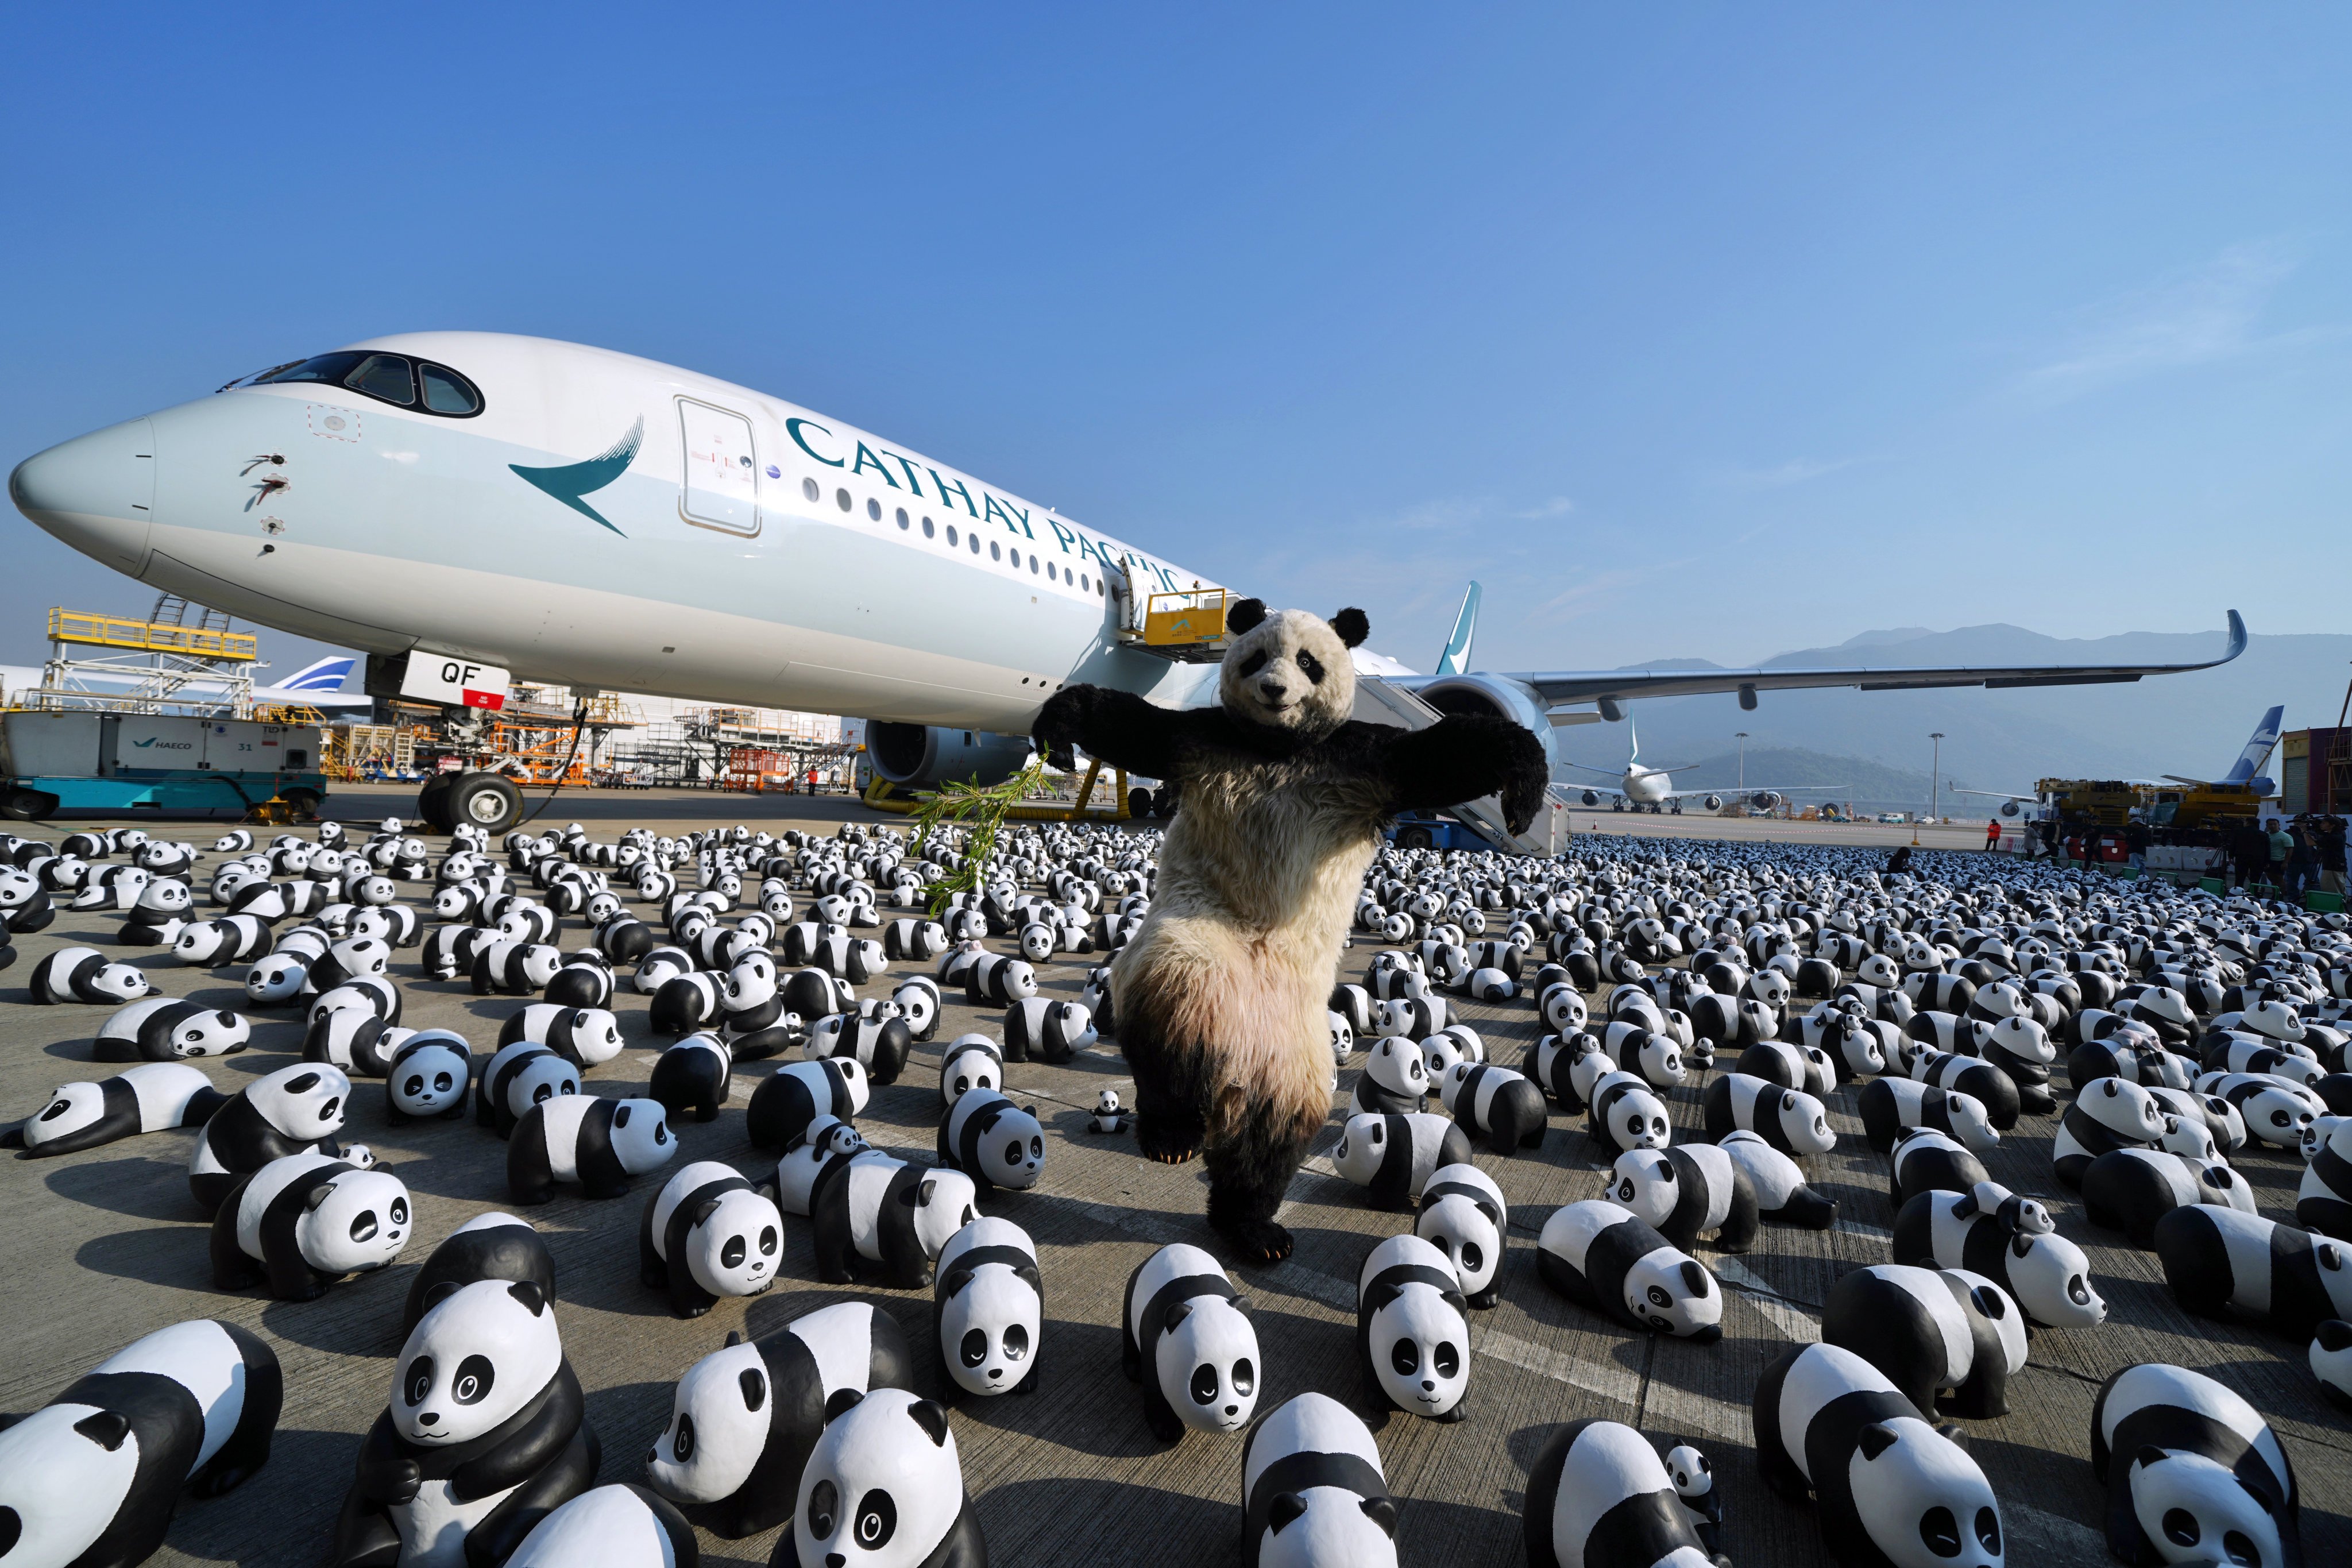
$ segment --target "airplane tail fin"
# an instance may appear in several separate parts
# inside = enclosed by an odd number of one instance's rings
[[[340,691],[357,661],[354,658],[346,656],[320,659],[276,684],[287,690]]]
[[[2254,778],[2279,740],[2284,710],[2283,704],[2270,709],[2258,724],[2244,749],[2222,782],[2231,783],[2246,783]]]
[[[1433,672],[1441,676],[1463,674],[1468,672],[1473,637],[1482,594],[1481,585],[1475,580],[1470,582],[1457,614],[1456,622]]]
[[[1638,736],[1633,717],[1629,713],[1627,717],[1629,742],[1629,766],[1639,763],[1638,749]]]

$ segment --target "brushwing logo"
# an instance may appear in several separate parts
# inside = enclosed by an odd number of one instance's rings
[[[641,415],[619,441],[601,454],[579,463],[551,467],[529,467],[510,463],[512,471],[544,492],[623,538],[627,536],[582,499],[613,483],[628,468],[642,444],[644,422]]]
[[[155,744],[158,738],[152,736],[145,740],[138,741],[133,742],[134,749],[144,749],[152,747]]]

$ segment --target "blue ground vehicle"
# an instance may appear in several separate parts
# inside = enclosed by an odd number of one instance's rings
[[[1449,816],[1420,814],[1401,814],[1387,833],[1390,839],[1402,848],[1424,848],[1481,850],[1495,847],[1487,838],[1474,828]]]
[[[161,816],[243,816],[253,806],[276,795],[302,815],[312,813],[326,795],[327,781],[320,767],[321,737],[319,729],[229,719],[110,712],[92,710],[23,710],[0,715],[0,816],[29,821],[78,813],[116,815],[150,810]]]

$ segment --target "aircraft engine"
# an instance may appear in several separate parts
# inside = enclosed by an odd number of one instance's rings
[[[2014,799],[2004,801],[1999,808],[2000,816],[2013,818],[2021,815],[2021,804]]]
[[[1782,798],[1777,792],[1768,791],[1760,791],[1750,796],[1750,804],[1759,809],[1769,810],[1780,805]]]
[[[1532,689],[1517,682],[1489,674],[1474,673],[1444,678],[1413,689],[1421,699],[1444,714],[1486,714],[1509,720],[1534,732],[1544,750],[1548,762],[1557,768],[1556,733],[1545,706]]]
[[[1719,811],[1723,805],[1723,798],[1718,795],[1711,794],[1705,796],[1703,804],[1708,811]]]
[[[949,781],[967,782],[976,778],[982,786],[1000,783],[1020,771],[1032,752],[1027,736],[900,722],[873,721],[866,726],[866,747],[876,773],[896,785],[925,789]]]
[[[1599,793],[1591,789],[1585,789],[1580,795],[1581,803],[1589,807],[1595,807],[1601,804],[1602,798]]]

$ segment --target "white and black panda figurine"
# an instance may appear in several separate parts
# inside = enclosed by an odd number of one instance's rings
[[[1597,1079],[1590,1088],[1588,1133],[1592,1140],[1616,1151],[1657,1150],[1669,1146],[1672,1131],[1664,1104],[1638,1075],[1622,1070],[1609,1070]]]
[[[92,1044],[91,1059],[103,1062],[168,1062],[235,1054],[247,1048],[250,1038],[250,1022],[234,1012],[204,1007],[187,1001],[152,996],[120,1008],[101,1026]]]
[[[363,1440],[328,1558],[331,1568],[394,1564],[502,1563],[539,1519],[593,1486],[602,1454],[584,1416],[582,1389],[564,1352],[551,1306],[533,1284],[488,1280],[447,1289],[430,1304],[396,1357],[390,1403]]]
[[[273,1071],[240,1089],[206,1119],[189,1163],[191,1194],[208,1218],[218,1209],[240,1177],[288,1155],[313,1151],[366,1167],[373,1159],[361,1144],[344,1151],[334,1140],[343,1126],[351,1091],[350,1079],[331,1066],[296,1065]]]
[[[161,1550],[182,1490],[202,1500],[220,1496],[251,1478],[268,1461],[283,1400],[280,1363],[266,1342],[235,1324],[197,1319],[166,1327],[131,1342],[0,1433],[0,1521],[5,1521],[6,1559],[26,1563],[133,1568]]]
[[[1463,1419],[1469,1368],[1467,1307],[1450,1258],[1418,1235],[1401,1235],[1378,1243],[1359,1270],[1357,1352],[1370,1394],[1382,1405],[1448,1423]]]
[[[666,1500],[647,1489],[626,1483],[596,1486],[558,1507],[538,1521],[501,1568],[699,1568],[698,1546],[692,1525]]]
[[[1720,1136],[1714,1146],[1722,1150],[1748,1176],[1755,1191],[1759,1215],[1769,1221],[1811,1229],[1829,1229],[1836,1225],[1839,1202],[1813,1190],[1804,1182],[1802,1171],[1790,1156],[1753,1131],[1737,1131]]]
[[[1818,1098],[1738,1072],[1721,1074],[1709,1083],[1702,1097],[1706,1133],[1718,1142],[1734,1131],[1754,1131],[1774,1147],[1791,1154],[1826,1153],[1835,1147],[1836,1136],[1827,1126],[1825,1107]]]
[[[983,1397],[1035,1391],[1039,1382],[1031,1376],[1041,1345],[1043,1317],[1042,1279],[1034,1244],[1024,1230],[1009,1221],[983,1215],[962,1227],[943,1248],[937,1262],[933,1321],[935,1342],[950,1390]]]
[[[1850,1270],[1834,1283],[1824,1303],[1822,1341],[1853,1352],[1887,1376],[1923,1414],[1938,1410],[1972,1420],[2005,1415],[2007,1382],[2027,1363],[2027,1335],[2023,1315],[2005,1291],[1979,1274],[1898,1265],[1878,1265]]]
[[[963,1486],[959,1457],[944,1406],[901,1389],[884,1387],[857,1401],[826,1426],[803,1469],[792,1526],[778,1542],[770,1568],[819,1568],[820,1564],[856,1563],[859,1568],[984,1568],[987,1552]]]
[[[229,1100],[197,1069],[181,1063],[150,1061],[100,1082],[79,1081],[59,1086],[41,1110],[0,1135],[0,1147],[18,1150],[20,1159],[40,1158],[102,1146],[136,1134],[200,1125]]]
[[[968,1173],[981,1197],[987,1197],[998,1186],[1025,1191],[1039,1181],[1046,1148],[1034,1106],[1023,1108],[999,1091],[976,1089],[961,1096],[942,1116],[938,1133],[938,1154],[940,1164]]]
[[[2166,1151],[2131,1147],[2110,1151],[2093,1159],[2080,1184],[2085,1218],[2095,1226],[2125,1232],[2135,1247],[2152,1248],[2156,1223],[2173,1209],[2187,1205],[2206,1204],[2254,1215],[2257,1209],[2251,1184],[2223,1163],[2195,1163]]]
[[[1722,1337],[1723,1293],[1704,1266],[1667,1242],[1657,1230],[1624,1208],[1604,1200],[1586,1200],[1559,1206],[1549,1218],[1539,1237],[1538,1273],[1556,1290],[1629,1328],[1712,1344]]]
[[[1724,1496],[1716,1489],[1711,1465],[1703,1453],[1686,1443],[1671,1448],[1665,1457],[1665,1466],[1685,1518],[1706,1552],[1717,1554],[1712,1561],[1719,1565],[1728,1562],[1719,1555],[1721,1531],[1725,1515]]]
[[[215,1288],[232,1292],[263,1282],[276,1300],[311,1300],[323,1294],[328,1285],[351,1274],[382,1269],[398,1258],[413,1233],[411,1196],[403,1182],[383,1168],[361,1169],[321,1153],[299,1153],[278,1159],[239,1179],[213,1218],[209,1250]]]
[[[1892,1568],[1895,1564],[1950,1563],[1969,1568],[2002,1568],[2005,1537],[1993,1492],[1975,1460],[1864,1358],[1836,1345],[1812,1344],[1793,1348],[1770,1364],[1758,1384],[1753,1406],[1758,1466],[1767,1485],[1792,1504],[1813,1500],[1826,1552],[1842,1568]]]
[[[2078,1094],[2064,1114],[2053,1145],[2053,1161],[2056,1177],[2071,1188],[2079,1188],[2089,1164],[2098,1155],[2121,1147],[2158,1148],[2167,1131],[2165,1116],[2152,1097],[2140,1085],[2114,1078],[2095,1079]]]
[[[702,1316],[722,1297],[747,1297],[763,1293],[776,1282],[783,1224],[771,1187],[756,1187],[731,1168],[716,1162],[698,1162],[682,1166],[648,1199],[640,1229],[640,1279],[646,1287],[667,1292],[672,1312],[682,1319]]]
[[[1906,1128],[1899,1133],[1890,1152],[1888,1160],[1890,1199],[1898,1208],[1917,1194],[1927,1191],[1966,1192],[1990,1179],[1989,1171],[1976,1154],[1949,1135],[1929,1128]]]
[[[843,1059],[859,1062],[873,1083],[883,1087],[895,1082],[907,1065],[914,1037],[905,1020],[897,1016],[869,1016],[845,1012],[821,1016],[811,1027],[803,1046],[803,1055],[808,1060]]]
[[[1618,1156],[1605,1196],[1656,1228],[1671,1244],[1686,1251],[1697,1246],[1701,1236],[1713,1234],[1715,1251],[1736,1254],[1751,1248],[1761,1226],[1756,1188],[1743,1166],[1720,1146],[1701,1144],[1628,1152]]]
[[[1510,1068],[1464,1060],[1447,1068],[1441,1082],[1441,1100],[1446,1110],[1498,1154],[1508,1155],[1521,1150],[1539,1150],[1548,1126],[1549,1108],[1541,1089],[1530,1079]]]
[[[1076,1052],[1095,1045],[1097,1037],[1086,1008],[1077,1003],[1033,996],[1012,1004],[1004,1016],[1004,1059],[1017,1063],[1035,1059],[1048,1063],[1066,1063]]]
[[[2306,1343],[2323,1321],[2352,1318],[2352,1246],[2231,1208],[2195,1205],[2175,1208],[2158,1220],[2153,1230],[2154,1247],[2175,1300],[2189,1312],[2218,1319],[2241,1318]]]
[[[2352,1118],[2337,1118],[2322,1139],[2315,1139],[2298,1189],[2294,1214],[2299,1226],[2339,1239],[2352,1240]]]
[[[730,1048],[715,1034],[703,1030],[666,1046],[653,1064],[647,1092],[676,1119],[691,1110],[697,1122],[709,1122],[718,1119],[719,1107],[730,1099],[732,1062]]]
[[[2054,1222],[2042,1205],[1989,1181],[1966,1193],[1932,1191],[1917,1194],[1898,1211],[1891,1239],[1892,1262],[1981,1273],[2001,1287],[2036,1325],[2048,1328],[2094,1328],[2105,1320],[2106,1305],[2090,1284],[2088,1259],[2077,1245],[2055,1233]]]
[[[2325,1397],[2338,1409],[2352,1413],[2352,1322],[2333,1318],[2319,1324],[2308,1349],[2307,1361]]]
[[[1992,1125],[1983,1102],[1970,1094],[1946,1090],[1906,1078],[1882,1076],[1864,1085],[1857,1100],[1869,1146],[1880,1154],[1890,1152],[1899,1132],[1911,1128],[1927,1128],[1953,1137],[1972,1151],[1983,1154],[1998,1145],[2000,1134]]]
[[[1117,1089],[1106,1089],[1098,1093],[1096,1106],[1088,1120],[1088,1131],[1097,1133],[1115,1135],[1126,1132],[1131,1119],[1123,1108]]]
[[[1394,1210],[1409,1209],[1418,1201],[1433,1173],[1442,1166],[1473,1163],[1473,1150],[1460,1123],[1431,1113],[1391,1114],[1361,1113],[1349,1116],[1332,1154],[1332,1165],[1344,1179],[1363,1189],[1375,1206]]]
[[[949,1044],[940,1068],[940,1092],[943,1104],[950,1106],[961,1095],[975,1089],[996,1089],[1004,1082],[1003,1055],[992,1038],[980,1033],[962,1034]]]
[[[533,1205],[551,1200],[558,1182],[576,1183],[587,1198],[608,1199],[626,1195],[631,1179],[666,1165],[678,1151],[660,1102],[647,1099],[608,1100],[583,1094],[556,1095],[533,1105],[516,1123],[508,1142],[507,1172],[509,1198],[518,1204]]]
[[[811,1195],[818,1279],[828,1284],[865,1282],[890,1289],[919,1289],[930,1284],[934,1259],[955,1233],[977,1217],[977,1192],[971,1177],[961,1171],[924,1167],[867,1151],[852,1156],[845,1165],[815,1186]]]
[[[1386,1486],[1375,1439],[1364,1423],[1340,1403],[1318,1392],[1297,1394],[1271,1412],[1249,1431],[1243,1453],[1244,1568],[1397,1568],[1393,1538],[1401,1510]]]
[[[822,1116],[850,1121],[866,1107],[870,1093],[868,1074],[855,1058],[829,1058],[823,1060],[787,1064],[762,1079],[751,1097],[746,1111],[745,1131],[755,1148],[782,1150],[795,1143]]]
[[[2126,1368],[2105,1383],[2094,1405],[2090,1436],[2094,1474],[2107,1489],[2106,1538],[2111,1553],[2128,1563],[2210,1562],[2300,1568],[2299,1495],[2289,1458],[2268,1424],[2246,1399],[2208,1376],[2171,1364],[2144,1363]]]
[[[1530,1468],[1523,1522],[1528,1568],[1706,1568],[1725,1561],[1712,1555],[1684,1506],[1674,1479],[1647,1439],[1631,1426],[1605,1419],[1585,1419],[1558,1429],[1546,1441]]]
[[[556,1300],[553,1261],[544,1243],[527,1220],[492,1210],[467,1222],[436,1246],[411,1281],[404,1302],[402,1327],[404,1336],[412,1331],[430,1304],[457,1287],[486,1280],[532,1284],[551,1306]]]
[[[839,1173],[852,1157],[872,1151],[856,1127],[830,1115],[820,1115],[790,1144],[776,1163],[776,1184],[779,1207],[787,1215],[811,1215],[816,1190]]]
[[[1507,1205],[1498,1185],[1474,1164],[1461,1163],[1439,1167],[1423,1189],[1413,1234],[1431,1242],[1448,1258],[1466,1302],[1473,1308],[1490,1309],[1499,1301],[1499,1278],[1507,1236]]]
[[[614,1015],[602,1007],[570,1007],[533,1002],[516,1011],[503,1025],[497,1043],[501,1047],[519,1042],[544,1045],[584,1070],[614,1059],[625,1046]]]
[[[1426,1102],[1429,1086],[1425,1055],[1413,1041],[1402,1037],[1384,1037],[1370,1044],[1350,1094],[1350,1115],[1420,1113]]]
[[[583,1088],[578,1066],[546,1047],[523,1041],[502,1047],[480,1068],[476,1079],[476,1110],[478,1124],[488,1127],[501,1138],[509,1138],[516,1124],[533,1106],[556,1096],[578,1096]]]
[[[1129,1379],[1143,1386],[1147,1426],[1162,1442],[1175,1441],[1188,1427],[1212,1433],[1234,1433],[1248,1426],[1260,1387],[1262,1363],[1255,1329],[1221,1265],[1207,1251],[1184,1244],[1170,1244],[1152,1254],[1130,1273],[1121,1314],[1123,1366]]]
[[[108,961],[96,948],[65,947],[52,952],[36,963],[26,978],[32,1003],[49,1005],[80,1003],[120,1005],[152,994],[156,988],[137,966]]]
[[[897,1320],[868,1302],[845,1302],[805,1313],[749,1342],[731,1331],[723,1348],[694,1363],[677,1384],[670,1418],[647,1456],[648,1481],[662,1495],[692,1510],[693,1520],[726,1538],[737,1541],[784,1523],[796,1503],[803,1471],[829,1420],[877,1388],[911,1389],[915,1366]]]

